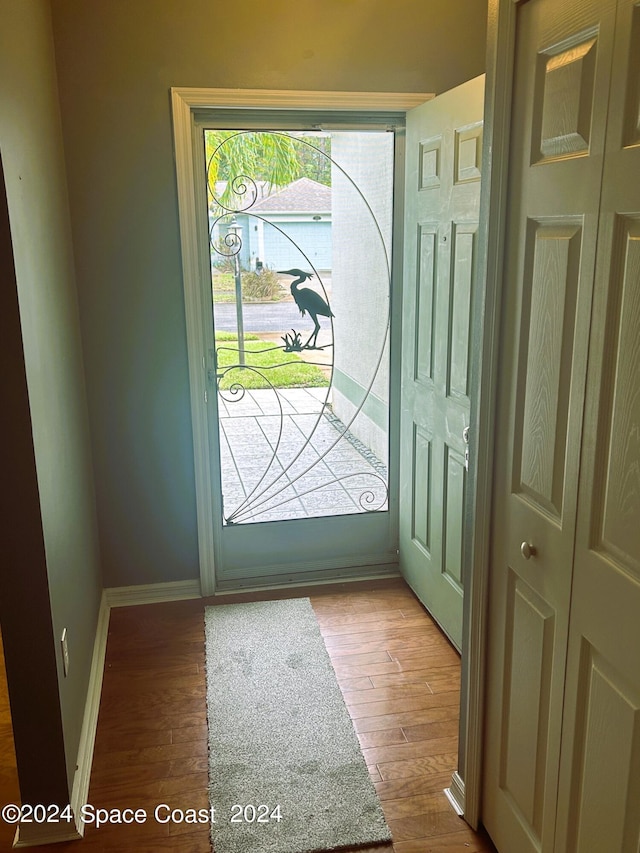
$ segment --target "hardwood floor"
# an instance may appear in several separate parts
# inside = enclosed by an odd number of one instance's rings
[[[489,853],[495,850],[485,835],[476,835],[454,812],[443,792],[456,766],[460,668],[458,656],[403,581],[395,580],[249,595],[226,596],[221,600],[202,600],[113,609],[111,615],[105,672],[89,798],[94,808],[143,808],[151,815],[159,802],[178,809],[207,808],[207,736],[205,699],[203,606],[234,601],[309,595],[394,839],[393,847],[371,849],[371,853]],[[43,847],[53,853],[75,850],[200,853],[210,853],[208,825],[158,823],[150,818],[143,824],[88,826],[84,841]]]
[[[19,802],[19,793],[11,716],[9,702],[4,661],[4,653],[1,634],[0,637],[0,807],[6,804]],[[5,823],[0,819],[0,851],[10,850],[15,834],[15,827]]]

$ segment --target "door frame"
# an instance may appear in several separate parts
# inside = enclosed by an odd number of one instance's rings
[[[385,326],[365,336],[376,352],[358,347],[367,366],[376,372],[361,376],[363,399],[359,407],[368,401],[379,366],[389,370],[388,391],[388,449],[387,508],[344,513],[337,511],[305,518],[277,518],[266,524],[228,524],[223,521],[223,497],[226,481],[222,450],[226,429],[220,406],[228,395],[215,393],[216,347],[215,338],[216,312],[211,312],[210,277],[200,283],[200,314],[207,319],[205,325],[209,396],[208,402],[209,442],[204,454],[210,461],[213,484],[213,528],[216,590],[221,591],[383,577],[398,576],[400,357],[402,270],[399,253],[394,253],[392,270],[389,266],[391,246],[401,243],[400,227],[387,232],[370,207],[366,220],[385,255],[380,254],[378,293],[388,296]],[[209,257],[211,220],[207,218],[207,183],[203,180],[204,136],[208,128],[243,128],[260,133],[276,128],[283,132],[316,129],[368,135],[370,131],[386,149],[387,187],[385,193],[388,213],[392,205],[394,222],[402,224],[401,194],[393,191],[404,174],[405,134],[405,112],[279,110],[272,109],[206,110],[196,113],[193,135],[198,156],[194,178],[196,192],[199,252]],[[349,369],[339,352],[333,362],[332,382],[336,385],[339,374]],[[338,155],[337,170],[345,166],[352,182],[358,164],[342,161]],[[364,202],[363,215],[369,203],[361,193],[363,185],[358,181],[353,186]],[[319,420],[305,439],[313,444],[313,434],[322,424]],[[290,490],[279,493],[285,503]],[[264,486],[276,476],[271,470]],[[354,416],[345,414],[347,427]],[[338,313],[344,318],[344,305]]]
[[[418,104],[433,98],[433,94],[415,93],[331,92],[280,90],[240,90],[185,88],[171,88],[171,97],[181,245],[189,364],[189,377],[195,468],[196,502],[200,579],[202,595],[213,595],[216,591],[215,560],[216,548],[211,520],[214,512],[211,464],[207,452],[211,427],[206,403],[208,390],[207,365],[201,354],[206,352],[210,307],[203,304],[202,281],[209,277],[209,253],[203,251],[198,235],[197,211],[200,201],[195,179],[200,173],[201,152],[197,150],[193,130],[197,113],[210,109],[342,111],[374,113],[404,113]],[[394,261],[394,272],[399,269],[397,257]]]
[[[461,807],[466,821],[476,830],[480,822],[482,809],[482,770],[484,735],[486,650],[486,631],[488,623],[488,591],[490,572],[490,537],[492,509],[498,362],[500,350],[504,252],[507,218],[507,195],[511,134],[511,105],[516,35],[516,5],[527,0],[488,0],[487,44],[481,197],[477,276],[479,284],[472,303],[471,348],[470,382],[475,391],[471,401],[470,434],[469,494],[465,524],[469,534],[465,540],[463,564],[466,573],[464,590],[459,756],[450,791],[452,799]]]
[[[489,0],[488,47],[479,241],[478,246],[478,287],[472,303],[471,342],[471,380],[478,388],[472,401],[469,481],[466,521],[469,531],[464,550],[465,589],[458,769],[454,775],[449,793],[455,807],[475,829],[480,819],[483,727],[485,647],[489,544],[489,525],[492,490],[494,416],[501,293],[502,237],[504,232],[510,97],[515,29],[514,0]],[[204,351],[206,337],[201,306],[201,282],[209,273],[209,258],[199,253],[196,235],[195,149],[192,131],[195,111],[213,108],[260,108],[368,111],[407,111],[435,96],[427,93],[394,93],[208,89],[172,87],[171,100],[187,334],[189,345],[189,375],[192,425],[194,444],[196,499],[200,576],[203,596],[215,594],[214,545],[210,520],[213,511],[210,463],[201,450],[208,444],[207,389],[206,364],[193,354]]]

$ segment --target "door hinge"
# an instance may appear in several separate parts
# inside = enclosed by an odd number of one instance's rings
[[[469,437],[470,427],[466,426],[463,430],[463,440],[465,444],[465,448],[464,461],[465,469],[468,473],[469,467]]]

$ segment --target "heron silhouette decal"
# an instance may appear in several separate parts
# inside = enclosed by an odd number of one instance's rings
[[[278,272],[283,275],[295,276],[295,281],[292,282],[290,287],[291,293],[303,317],[307,312],[315,324],[314,330],[301,349],[317,349],[317,339],[320,328],[320,323],[317,319],[318,315],[330,318],[334,316],[326,300],[317,292],[307,287],[300,287],[301,283],[313,277],[313,273],[306,272],[296,268]]]

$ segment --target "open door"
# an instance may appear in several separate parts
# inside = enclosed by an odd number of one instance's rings
[[[466,452],[470,411],[469,360],[470,309],[475,278],[480,193],[484,74],[408,112],[407,116],[402,378],[400,488],[400,567],[405,578],[459,651],[462,643],[463,601],[462,560],[467,461]]]

